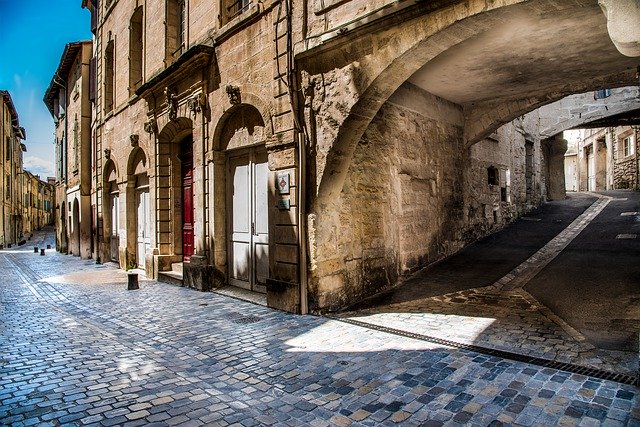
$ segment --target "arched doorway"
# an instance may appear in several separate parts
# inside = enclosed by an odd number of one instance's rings
[[[72,216],[71,218],[72,222],[70,227],[72,232],[71,243],[71,250],[72,254],[76,256],[80,256],[80,216],[78,199],[74,198],[72,210]]]
[[[128,170],[127,197],[127,240],[128,264],[134,264],[140,268],[145,268],[145,261],[146,255],[151,246],[151,209],[149,195],[149,180],[147,172],[147,160],[144,151],[138,147],[132,151],[129,161]]]
[[[108,246],[108,259],[114,262],[119,262],[119,244],[120,240],[119,231],[121,226],[120,209],[120,194],[117,179],[117,174],[114,162],[110,159],[105,168],[104,183],[104,195],[103,199],[105,202],[104,210],[105,214],[104,228],[105,236],[105,240]]]
[[[159,255],[169,259],[163,265],[167,265],[183,261],[189,262],[195,250],[194,245],[194,222],[193,149],[193,122],[183,116],[169,122],[158,135],[158,154],[156,172],[158,177],[157,186],[157,217],[158,243]]]
[[[269,276],[269,196],[268,185],[269,173],[267,152],[264,143],[264,121],[260,113],[254,106],[247,104],[240,104],[228,113],[219,135],[219,149],[226,151],[224,175],[215,177],[226,182],[225,198],[217,202],[226,204],[226,235],[228,278],[229,284],[262,293],[266,292],[266,281]]]

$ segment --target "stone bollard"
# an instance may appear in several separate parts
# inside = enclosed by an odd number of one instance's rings
[[[48,249],[51,249],[51,245],[49,244],[48,243],[46,248]]]
[[[136,273],[128,273],[128,290],[135,290],[139,289],[138,280],[138,274]]]
[[[43,247],[40,251],[40,255],[43,256],[45,256],[45,250]]]
[[[34,253],[37,253],[38,251],[38,247],[34,247]]]

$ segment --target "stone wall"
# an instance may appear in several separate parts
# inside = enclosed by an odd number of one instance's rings
[[[336,309],[349,302],[353,302],[397,283],[398,279],[458,249],[458,242],[462,202],[461,114],[458,107],[406,83],[380,110],[356,147],[342,192],[335,206],[339,206],[339,212],[326,212],[325,221],[330,217],[333,223],[330,234],[318,235],[313,243],[312,282],[312,308],[326,310]]]
[[[463,115],[460,107],[406,82],[381,108],[357,145],[340,196],[330,205],[322,205],[323,233],[317,233],[314,227],[310,227],[311,274],[310,309],[320,311],[335,310],[397,284],[413,273],[457,251],[466,245],[506,225],[544,200],[546,193],[545,160],[537,130],[537,116],[533,114],[518,119],[498,129],[491,137],[464,149],[463,138]],[[495,169],[495,180],[490,185],[488,178],[488,168]]]
[[[640,148],[638,145],[638,132],[634,129],[628,126],[621,126],[608,129],[610,135],[612,148],[610,152],[612,159],[612,169],[610,174],[612,181],[612,187],[616,189],[639,189],[638,175],[640,168],[640,164],[638,160],[640,152]],[[633,145],[630,155],[625,156],[623,143],[625,138],[630,138]]]
[[[633,157],[622,161],[616,162],[613,175],[614,183],[614,188],[619,189],[636,189],[638,185],[636,181],[637,175],[637,162]]]
[[[139,151],[144,153],[150,195],[151,249],[147,251],[145,266],[148,275],[156,275],[182,259],[182,221],[181,166],[178,157],[180,141],[191,134],[193,142],[193,167],[194,263],[184,271],[198,282],[213,275],[195,270],[201,269],[215,272],[215,287],[224,284],[228,272],[227,157],[230,151],[260,146],[267,150],[271,192],[276,173],[288,172],[291,178],[288,210],[278,209],[271,193],[269,211],[263,213],[269,218],[270,230],[269,253],[271,278],[296,286],[295,294],[299,300],[298,209],[301,198],[297,181],[297,140],[286,81],[288,77],[285,36],[286,22],[276,2],[255,2],[246,11],[230,20],[219,19],[221,2],[187,2],[187,40],[183,53],[167,60],[167,41],[164,21],[172,18],[165,16],[165,0],[149,0],[143,6],[144,57],[142,85],[133,93],[129,85],[129,21],[139,4],[131,0],[121,0],[104,11],[97,35],[98,95],[94,112],[95,120],[97,164],[95,180],[98,184],[95,197],[99,217],[110,215],[109,198],[104,189],[112,186],[105,172],[114,177],[119,191],[120,222],[119,237],[120,265],[126,268],[136,256],[136,211],[132,161]],[[114,109],[104,111],[105,50],[108,43],[113,43],[115,55]],[[111,234],[108,219],[100,224],[102,257],[107,259]],[[203,289],[213,285],[191,282],[193,286]],[[299,303],[283,302],[291,312]],[[274,42],[277,38],[280,51],[276,54]]]

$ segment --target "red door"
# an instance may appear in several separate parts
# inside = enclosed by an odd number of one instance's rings
[[[183,261],[187,263],[194,252],[193,202],[193,166],[192,139],[189,137],[181,142],[181,153],[180,158],[182,163],[181,167],[182,177],[182,219],[183,217],[182,245]]]

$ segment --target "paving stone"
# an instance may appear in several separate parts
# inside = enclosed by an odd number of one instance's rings
[[[134,294],[125,290],[126,272],[55,253],[43,260],[23,254],[0,251],[0,267],[8,285],[0,287],[0,301],[9,301],[10,309],[0,311],[3,339],[0,345],[0,370],[0,416],[4,423],[53,425],[59,422],[88,425],[159,425],[371,425],[493,425],[497,423],[529,425],[631,425],[638,424],[638,389],[617,383],[447,347],[321,317],[291,315],[214,293],[204,293],[142,279],[141,289]],[[505,306],[520,301],[512,313],[519,313],[531,306],[519,295],[508,300],[484,291],[455,297],[484,303],[492,298]],[[260,317],[260,322],[240,326],[230,320],[239,315]],[[423,319],[416,325],[427,327],[435,319],[447,328],[447,315]],[[399,312],[393,322],[405,323],[410,319]],[[460,333],[474,332],[459,319]],[[47,277],[70,278],[62,283],[47,281]],[[544,339],[553,344],[558,338],[552,333]],[[437,304],[455,304],[444,300]]]

